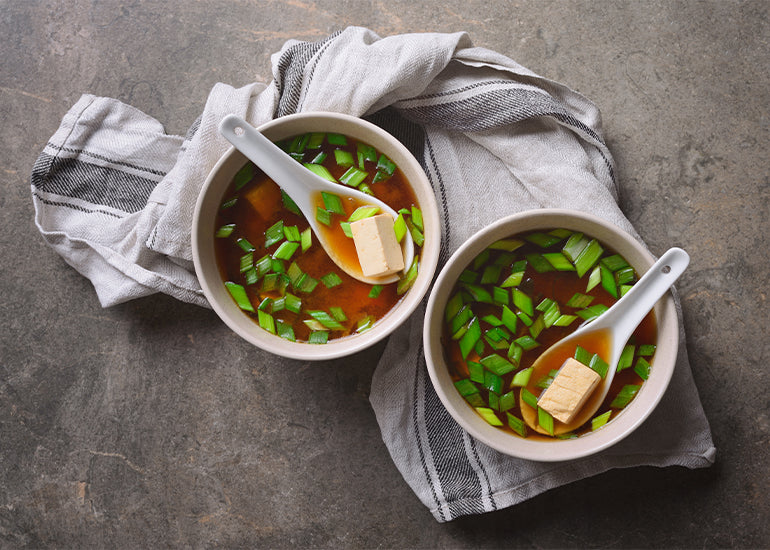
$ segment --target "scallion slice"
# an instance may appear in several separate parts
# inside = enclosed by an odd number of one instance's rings
[[[476,407],[475,409],[480,416],[488,423],[493,426],[502,426],[503,424],[492,409],[487,407]]]
[[[320,278],[321,282],[328,288],[334,288],[342,283],[342,279],[334,272],[330,272]]]
[[[528,405],[533,408],[537,408],[537,397],[524,387],[521,392],[521,397],[522,401]]]
[[[561,271],[573,271],[576,269],[573,265],[565,255],[560,252],[553,253],[545,253],[541,256],[546,259],[556,270]]]
[[[594,354],[589,362],[588,366],[596,372],[602,377],[600,378],[605,378],[607,373],[609,369],[609,365],[598,354]]]
[[[484,367],[480,363],[473,361],[468,361],[467,363],[468,367],[470,380],[479,383],[483,383],[483,379]]]
[[[287,292],[284,296],[284,306],[287,310],[298,314],[301,310],[302,300],[295,295]]]
[[[257,249],[245,238],[240,237],[236,241],[236,242],[241,249],[245,252],[251,252]]]
[[[495,250],[501,250],[509,252],[512,252],[522,246],[523,246],[524,242],[520,240],[516,239],[501,239],[491,244],[488,248]]]
[[[639,356],[634,366],[634,371],[643,381],[648,379],[651,367],[650,363],[643,357]]]
[[[360,206],[351,214],[347,221],[350,223],[376,215],[381,209],[377,206]]]
[[[377,170],[383,172],[389,176],[392,176],[395,171],[396,167],[395,163],[382,153],[378,158],[377,165]]]
[[[537,408],[538,425],[546,431],[550,435],[554,436],[554,419],[548,412],[538,406]]]
[[[230,236],[235,228],[235,223],[229,223],[231,224],[226,224],[222,226],[216,231],[215,236],[217,238],[225,238]]]
[[[243,311],[255,312],[253,305],[249,299],[245,289],[242,285],[230,281],[224,282],[225,286],[236,303]]]
[[[285,236],[283,230],[283,221],[279,220],[265,231],[265,248],[268,248],[284,239]]]
[[[621,389],[610,405],[610,407],[618,409],[623,408],[628,405],[638,392],[641,386],[637,385],[624,385]]]
[[[397,294],[399,295],[403,294],[410,289],[413,285],[418,276],[419,264],[417,256],[415,256],[411,265],[402,279],[398,281],[397,286]]]
[[[285,208],[296,215],[301,216],[301,212],[295,202],[291,198],[285,191],[281,190],[282,202]]]
[[[238,191],[244,187],[253,177],[254,166],[251,162],[247,162],[236,174],[233,179],[234,187],[235,191]]]
[[[345,328],[342,325],[328,313],[322,310],[311,310],[306,312],[314,319],[319,322],[325,327],[332,330],[341,330]]]
[[[359,320],[357,323],[356,333],[360,333],[365,332],[373,327],[375,320],[374,316],[368,314],[367,316]]]
[[[253,250],[245,254],[240,257],[240,264],[239,269],[240,273],[244,273],[249,270],[253,268],[254,263]]]
[[[331,226],[331,216],[332,216],[331,212],[325,209],[318,206],[316,210],[316,220],[321,223],[327,226]]]
[[[301,237],[299,230],[297,226],[286,226],[284,225],[283,229],[284,235],[287,240],[296,242],[300,241]]]
[[[522,437],[527,437],[527,429],[526,424],[523,420],[508,412],[506,412],[506,416],[509,428]]]
[[[341,149],[335,149],[334,152],[336,162],[338,166],[348,167],[354,165],[354,159],[352,153],[349,151]]]
[[[511,387],[526,387],[529,383],[533,369],[532,367],[527,367],[529,368],[523,369],[515,374],[510,384]]]
[[[515,366],[503,357],[497,354],[492,354],[480,359],[481,364],[490,371],[498,376],[502,376],[514,370]]]
[[[308,343],[313,344],[324,344],[328,342],[328,332],[321,330],[317,330],[311,332],[308,338]]]
[[[310,226],[301,232],[300,236],[300,240],[302,252],[307,251],[312,245],[312,234]]]
[[[351,187],[356,187],[364,181],[368,175],[368,173],[352,165],[340,178],[340,182]]]
[[[304,166],[309,170],[315,174],[325,179],[334,183],[337,183],[337,181],[329,171],[326,167],[321,164],[305,163]]]
[[[601,256],[604,250],[597,240],[593,239],[588,244],[580,253],[577,257],[574,262],[578,277],[582,277],[586,273],[594,266]]]
[[[591,420],[591,430],[594,431],[605,425],[609,420],[612,412],[613,411],[609,410],[604,413],[596,417]]]
[[[334,214],[344,215],[345,211],[340,196],[336,194],[327,192],[322,192],[321,194],[325,209]]]
[[[273,334],[276,334],[275,320],[272,315],[262,310],[257,311],[258,316],[258,320],[260,327],[269,332]]]
[[[343,146],[347,145],[347,140],[345,136],[341,134],[333,133],[328,133],[326,137],[329,144],[335,145],[339,145]]]
[[[344,312],[342,308],[337,306],[330,307],[330,312],[334,319],[340,322],[344,322],[348,319]]]
[[[635,352],[636,346],[632,344],[628,344],[624,346],[624,347],[619,358],[618,364],[615,372],[620,372],[623,370],[632,366]]]
[[[531,297],[521,290],[516,287],[513,291],[513,303],[517,308],[531,317],[534,316],[534,310],[533,303]]]
[[[465,359],[474,347],[481,337],[482,332],[478,318],[473,318],[468,325],[468,329],[460,339],[459,344],[462,356]]]
[[[367,161],[374,162],[378,162],[377,153],[375,148],[369,145],[359,142],[357,145],[357,154],[359,165],[362,171],[364,168],[364,163]]]
[[[370,298],[377,298],[380,294],[384,288],[383,285],[373,285],[368,294],[369,299]]]
[[[543,248],[548,248],[552,246],[562,240],[560,237],[540,232],[535,232],[530,234],[525,237],[526,240]]]
[[[403,214],[399,213],[394,223],[394,229],[396,236],[397,242],[401,242],[407,231],[407,226]]]
[[[284,241],[273,254],[273,259],[282,260],[288,261],[300,246],[299,242]]]
[[[291,325],[280,320],[276,320],[276,327],[277,335],[287,340],[294,342],[296,341],[295,333]]]

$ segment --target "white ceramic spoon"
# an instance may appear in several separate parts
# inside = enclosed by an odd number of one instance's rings
[[[595,348],[597,340],[601,338],[601,347],[609,352],[607,356],[609,368],[605,377],[593,391],[588,400],[568,424],[554,421],[556,435],[572,431],[580,427],[592,417],[605,398],[615,374],[618,361],[625,345],[637,327],[659,299],[664,295],[684,271],[689,263],[689,256],[683,249],[672,248],[665,253],[658,260],[621,299],[595,320],[559,341],[540,355],[533,365],[533,374],[542,370],[544,363],[549,365],[547,370],[558,369],[567,357],[572,357],[577,345],[591,341]],[[532,428],[541,433],[546,432],[537,425],[537,411],[522,401],[521,406],[523,419]]]
[[[316,217],[317,202],[322,191],[333,193],[343,198],[351,197],[363,204],[379,206],[382,211],[396,218],[398,214],[390,207],[378,199],[351,188],[330,182],[308,170],[288,155],[256,129],[241,118],[235,115],[228,115],[220,122],[219,131],[227,140],[256,165],[292,198],[309,223],[318,240],[329,256],[338,266],[352,277],[369,284],[388,284],[399,280],[399,273],[381,277],[365,277],[356,258],[353,262],[346,261],[335,249],[326,237],[326,232],[320,229]],[[407,231],[401,243],[405,269],[410,268],[414,255],[414,247],[411,235]]]

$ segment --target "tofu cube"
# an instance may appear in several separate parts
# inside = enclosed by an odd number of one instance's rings
[[[404,269],[404,261],[401,247],[396,239],[394,228],[394,220],[391,215],[385,213],[362,219],[351,223],[350,227],[358,257],[364,276],[371,277],[386,276]]]
[[[601,376],[594,370],[573,358],[569,358],[563,364],[551,384],[539,398],[538,405],[556,419],[564,423],[569,423],[586,401],[601,380]]]

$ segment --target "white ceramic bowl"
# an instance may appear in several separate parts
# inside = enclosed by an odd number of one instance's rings
[[[203,186],[197,202],[193,221],[192,244],[195,269],[206,298],[220,318],[235,332],[254,345],[280,356],[305,360],[326,360],[354,354],[376,343],[391,333],[413,312],[427,292],[436,270],[440,245],[440,232],[438,212],[432,188],[419,163],[399,141],[380,128],[362,119],[342,114],[316,112],[291,115],[273,120],[257,128],[269,138],[275,141],[308,132],[336,132],[366,142],[393,160],[403,173],[413,189],[423,214],[425,241],[422,249],[418,276],[412,287],[395,307],[366,332],[335,340],[323,345],[292,342],[269,333],[261,328],[238,308],[225,288],[216,263],[214,245],[215,219],[224,194],[234,175],[248,160],[233,147],[222,157],[212,170]]]
[[[616,443],[628,435],[644,421],[656,406],[666,390],[674,370],[677,355],[679,336],[678,320],[673,299],[668,292],[655,306],[657,330],[657,347],[650,375],[633,401],[615,418],[599,430],[574,439],[549,441],[522,438],[491,426],[478,415],[455,388],[447,366],[441,341],[443,314],[451,291],[459,275],[478,253],[495,241],[519,233],[542,229],[563,228],[579,231],[598,239],[623,256],[641,276],[656,260],[637,240],[615,226],[594,216],[575,211],[544,209],[524,212],[501,219],[474,235],[457,250],[441,271],[432,290],[427,307],[424,328],[424,347],[429,374],[436,391],[447,410],[464,429],[481,442],[505,454],[535,461],[563,461],[591,455]]]

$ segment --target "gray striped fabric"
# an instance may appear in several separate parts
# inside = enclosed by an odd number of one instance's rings
[[[237,113],[255,125],[292,112],[325,110],[365,117],[399,137],[422,163],[438,200],[442,226],[441,264],[474,232],[505,215],[533,208],[564,207],[592,212],[635,234],[619,208],[612,156],[602,139],[599,112],[591,102],[566,87],[535,74],[502,55],[472,45],[465,34],[415,34],[381,38],[364,28],[349,28],[316,43],[289,41],[274,59],[273,82],[236,89],[219,83],[212,91],[201,115],[185,138],[165,135],[159,122],[113,99],[84,96],[68,113],[33,167],[31,182],[37,224],[45,239],[76,269],[91,279],[104,306],[160,291],[189,302],[206,305],[191,267],[190,228],[195,199],[208,171],[229,145],[215,131],[219,120],[227,113]],[[715,450],[691,374],[682,334],[679,361],[668,393],[650,420],[623,442],[592,458],[557,464],[539,464],[504,456],[474,440],[451,419],[430,384],[423,358],[421,332],[424,311],[421,307],[389,340],[372,380],[371,401],[387,448],[405,480],[438,521],[504,508],[560,485],[614,468],[641,465],[703,467],[714,462]],[[655,425],[666,425],[666,432],[655,431]]]

